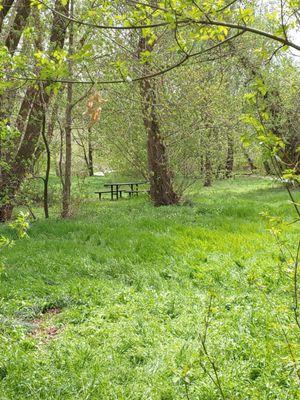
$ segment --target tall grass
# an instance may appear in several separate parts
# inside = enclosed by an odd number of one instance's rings
[[[185,399],[218,400],[221,394],[208,375],[212,367],[202,348],[199,333],[203,333],[208,301],[213,298],[206,345],[211,358],[217,367],[223,390],[227,399],[287,400],[299,398],[295,361],[299,354],[299,336],[295,328],[292,306],[292,281],[289,260],[281,255],[260,214],[263,211],[293,219],[285,192],[266,180],[240,179],[216,184],[215,188],[205,189],[195,184],[188,194],[191,200],[188,206],[153,208],[146,196],[127,200],[99,202],[93,192],[104,182],[99,178],[90,178],[84,185],[85,200],[77,204],[73,219],[64,221],[56,218],[57,208],[52,208],[52,218],[48,221],[41,219],[31,224],[28,240],[20,240],[2,256],[3,269],[0,286],[0,399],[149,399],[162,400]],[[284,236],[292,244],[299,233],[294,226]]]

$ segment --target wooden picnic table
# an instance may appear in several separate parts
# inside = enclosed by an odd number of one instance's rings
[[[139,189],[139,185],[141,185],[149,183],[148,181],[133,181],[129,182],[115,182],[104,184],[104,187],[109,187],[110,191],[95,192],[99,194],[99,198],[101,201],[101,194],[104,193],[110,193],[111,195],[111,200],[113,200],[115,195],[115,197],[117,201],[119,197],[122,197],[122,192],[127,192],[130,196],[136,194],[138,197]],[[130,190],[123,190],[119,188],[130,186]]]

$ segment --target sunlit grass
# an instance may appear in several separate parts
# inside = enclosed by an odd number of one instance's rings
[[[87,197],[74,208],[74,218],[64,221],[57,219],[58,207],[52,207],[50,221],[40,219],[32,224],[28,240],[17,241],[15,246],[2,254],[3,271],[1,277],[0,399],[153,399],[158,400],[187,399],[187,391],[191,399],[211,400],[220,398],[219,392],[201,365],[211,372],[211,366],[201,349],[199,334],[203,329],[209,298],[213,297],[211,321],[207,336],[207,347],[218,369],[223,388],[227,399],[298,399],[298,383],[290,351],[283,330],[287,336],[295,358],[299,353],[299,335],[295,327],[292,310],[292,278],[289,261],[283,258],[260,213],[264,211],[292,219],[292,210],[285,192],[268,180],[242,179],[218,183],[208,190],[195,183],[187,195],[191,201],[185,206],[154,208],[145,196],[128,200],[99,202],[93,192],[101,186],[102,178],[90,178],[81,190]],[[294,244],[300,232],[292,225],[284,238]],[[49,334],[49,328],[55,328],[55,334]],[[42,210],[35,210],[39,216]],[[51,313],[54,308],[60,312]]]

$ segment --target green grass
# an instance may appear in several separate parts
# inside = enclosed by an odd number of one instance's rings
[[[291,260],[282,256],[259,213],[264,211],[293,220],[293,212],[285,191],[277,188],[269,180],[241,179],[218,183],[212,189],[205,189],[196,184],[191,189],[189,195],[192,202],[185,206],[153,208],[144,195],[137,199],[99,202],[93,192],[102,180],[98,178],[90,178],[81,192],[91,195],[77,205],[74,218],[66,221],[53,218],[32,223],[27,240],[19,240],[1,255],[4,268],[1,275],[0,294],[0,399],[79,399],[174,400],[181,399],[216,400],[222,397],[207,373],[214,377],[212,366],[201,348],[199,333],[203,334],[209,299],[212,295],[211,321],[207,334],[207,350],[216,367],[226,399],[257,400],[290,400],[299,398],[299,387],[293,357],[299,359],[299,335],[293,317],[293,285]],[[283,237],[294,246],[300,233],[292,224]],[[48,312],[55,308],[61,312]]]

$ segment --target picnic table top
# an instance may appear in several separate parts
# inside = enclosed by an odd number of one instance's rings
[[[132,185],[136,185],[150,183],[147,181],[134,181],[132,182],[117,182],[104,184],[104,187],[115,186]]]

